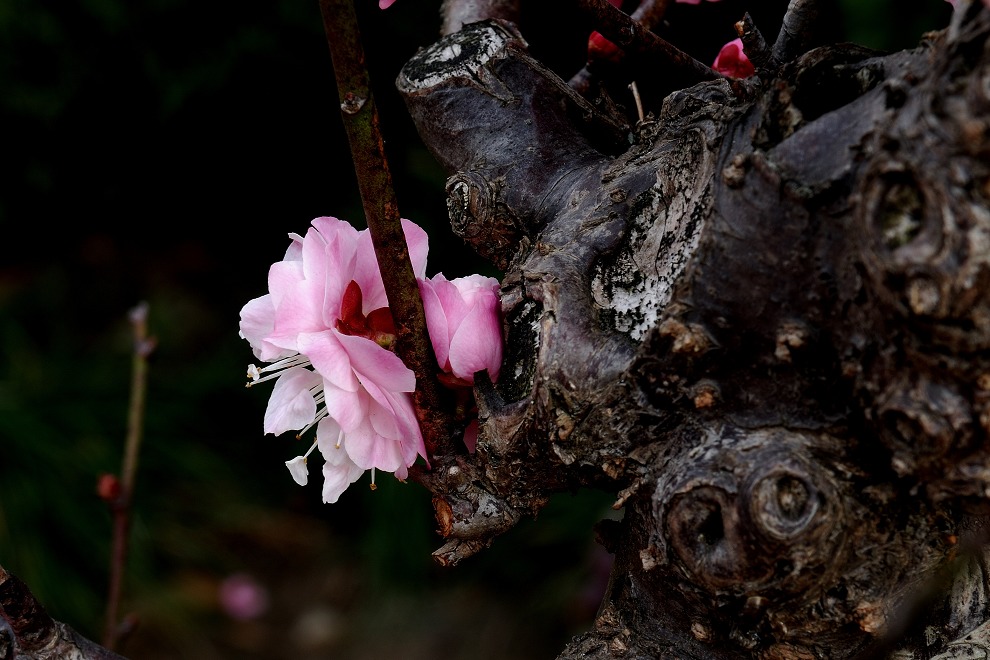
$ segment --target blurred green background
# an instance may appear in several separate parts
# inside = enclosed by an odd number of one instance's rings
[[[609,557],[593,543],[592,524],[610,512],[608,493],[562,494],[534,521],[527,520],[483,554],[452,570],[434,567],[429,553],[440,545],[426,492],[383,476],[375,493],[361,480],[335,505],[320,505],[320,478],[299,489],[281,463],[302,450],[295,440],[262,436],[262,417],[269,389],[243,389],[250,349],[236,334],[239,308],[265,291],[267,268],[284,254],[288,232],[304,233],[310,218],[330,214],[360,223],[361,214],[339,114],[317,0],[217,2],[182,0],[0,0],[0,416],[0,564],[25,580],[54,616],[98,640],[102,628],[110,532],[110,514],[94,492],[98,474],[119,471],[125,430],[130,364],[129,308],[147,300],[158,347],[152,358],[124,613],[134,613],[140,622],[121,650],[136,658],[548,658],[590,624],[604,585]],[[391,85],[404,60],[436,38],[440,0],[401,0],[384,13],[373,0],[357,1],[402,212],[431,234],[431,273],[491,272],[446,229],[443,174],[422,147]],[[912,46],[923,31],[946,25],[951,8],[939,0],[919,3],[914,11],[892,1],[847,0],[830,15],[836,33],[883,50]],[[670,16],[678,40],[701,59],[711,60],[745,6],[770,35],[784,1],[675,6]],[[566,77],[581,65],[586,33],[554,16],[549,2],[528,4],[532,50]],[[222,605],[221,587],[232,580],[263,600],[250,618]],[[704,17],[692,28],[676,21],[691,10]]]

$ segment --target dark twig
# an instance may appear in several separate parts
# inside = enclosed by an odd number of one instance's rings
[[[630,17],[647,30],[651,30],[662,21],[670,0],[643,0]],[[594,75],[592,71],[599,62],[594,61],[600,56],[589,49],[587,65],[575,74],[568,83],[571,87],[583,95],[588,96],[593,82]]]
[[[120,635],[120,629],[118,617],[128,550],[131,506],[136,478],[139,452],[141,443],[145,405],[148,357],[154,348],[154,339],[148,337],[147,330],[148,305],[142,302],[129,313],[133,331],[133,344],[132,373],[127,432],[121,475],[119,494],[111,501],[113,524],[108,595],[103,645],[110,650],[114,649]]]
[[[682,87],[706,80],[712,80],[721,77],[713,69],[680,50],[641,25],[635,20],[610,4],[605,0],[576,0],[577,9],[589,19],[600,33],[620,48],[631,58],[650,61],[663,76],[671,80],[676,87]]]
[[[815,0],[790,0],[780,31],[772,50],[772,56],[777,64],[785,63],[793,60],[811,48],[815,41],[815,31],[819,24],[819,2]]]
[[[366,218],[382,276],[385,290],[397,330],[397,354],[416,375],[415,408],[429,454],[433,455],[449,442],[451,424],[436,375],[436,361],[427,332],[424,310],[410,260],[384,148],[379,119],[371,88],[355,10],[351,0],[319,0],[338,89],[343,123],[347,134]]]
[[[744,52],[756,69],[760,69],[766,66],[770,57],[770,49],[762,34],[755,25],[752,18],[748,12],[744,14],[743,19],[735,23],[736,32],[743,43]]]

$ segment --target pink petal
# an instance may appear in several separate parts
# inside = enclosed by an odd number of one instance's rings
[[[260,360],[270,362],[292,355],[295,351],[288,349],[282,349],[267,341],[267,337],[271,334],[273,328],[275,311],[269,294],[249,301],[241,310],[240,315],[239,335],[248,341],[251,346],[256,357]]]
[[[331,330],[326,330],[321,332],[300,334],[298,338],[299,352],[309,358],[314,368],[327,382],[336,387],[350,391],[356,391],[359,385],[351,365],[348,353],[339,341],[340,334]]]
[[[299,430],[314,420],[317,407],[311,389],[321,383],[319,375],[303,367],[295,367],[285,371],[276,381],[264,417],[264,432],[278,435],[288,430]]]
[[[418,456],[422,457],[429,463],[423,438],[410,395],[402,393],[390,393],[386,392],[399,427],[400,436],[399,441],[404,466],[410,466],[415,462]],[[396,471],[396,476],[405,479],[404,471]]]
[[[739,79],[750,77],[755,74],[755,67],[744,53],[743,44],[740,38],[724,44],[711,68],[726,76]]]
[[[360,387],[355,391],[344,390],[334,386],[329,383],[325,383],[324,390],[325,399],[328,415],[333,418],[347,433],[360,425],[368,415],[369,398],[366,391]]]
[[[384,10],[391,6],[396,0],[379,0],[379,5],[381,10]]]
[[[474,384],[474,372],[487,370],[491,379],[497,381],[502,359],[501,319],[488,305],[476,304],[455,333],[451,340],[449,359],[452,373],[459,378]]]
[[[286,251],[283,261],[302,261],[302,253],[303,237],[293,232],[288,234],[291,242]]]
[[[355,261],[352,272],[351,278],[360,285],[363,295],[363,307],[362,311],[366,314],[374,309],[387,306],[388,304],[377,259],[369,230],[360,232],[356,241]]]
[[[293,291],[298,284],[305,280],[301,261],[281,261],[274,264],[269,268],[268,287],[273,299],[273,305],[277,308],[285,295]]]
[[[310,280],[303,280],[282,298],[281,303],[276,306],[274,329],[268,340],[277,346],[303,352],[299,347],[299,339],[303,334],[320,332],[326,329],[322,322],[322,287]]]
[[[353,431],[347,433],[344,446],[350,459],[357,465],[364,469],[376,468],[389,472],[396,472],[403,464],[403,458],[399,443],[392,439],[384,438],[375,432],[370,419],[366,419],[364,423]]]
[[[322,495],[324,503],[335,503],[346,488],[363,474],[364,470],[356,465],[349,457],[343,446],[337,447],[340,429],[332,419],[326,418],[320,422],[317,428],[317,440],[319,449],[325,460],[323,468],[324,482]]]
[[[345,335],[333,330],[335,336],[346,352],[350,366],[363,381],[370,380],[382,388],[391,391],[412,392],[415,388],[415,376],[411,370],[406,367],[398,356],[369,339],[362,337]]]
[[[433,281],[420,279],[418,281],[421,297],[423,302],[427,328],[438,364],[442,367],[447,363],[450,339],[447,320],[443,307],[436,292]]]
[[[428,237],[425,231],[420,227],[411,221],[403,218],[401,222],[407,245],[414,274],[418,278],[425,278],[425,274],[428,254]]]
[[[473,419],[465,429],[463,441],[470,454],[475,454],[480,427],[479,419]]]
[[[323,313],[324,325],[329,328],[334,326],[340,312],[341,302],[345,291],[352,280],[359,256],[357,250],[358,233],[341,231],[331,238],[328,242],[324,257],[328,263],[323,283],[325,288],[323,304]]]

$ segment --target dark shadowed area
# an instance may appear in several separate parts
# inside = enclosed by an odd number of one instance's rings
[[[261,435],[268,388],[243,389],[250,348],[237,334],[238,310],[265,290],[268,267],[285,253],[288,232],[304,233],[311,218],[329,214],[363,225],[317,1],[215,3],[186,0],[85,0],[75,3],[10,0],[0,4],[0,230],[0,564],[26,581],[54,617],[99,640],[106,592],[111,517],[95,490],[98,474],[119,471],[125,430],[130,368],[129,308],[147,300],[157,346],[152,359],[124,609],[137,624],[120,649],[134,658],[550,658],[592,621],[608,576],[609,557],[594,541],[593,522],[611,514],[612,494],[585,492],[556,498],[535,521],[526,521],[481,555],[452,570],[434,566],[429,553],[440,545],[426,491],[381,475],[377,492],[369,491],[367,475],[333,505],[321,505],[318,469],[306,488],[296,486],[281,463],[304,451],[306,442]],[[499,273],[471,253],[447,226],[443,173],[420,143],[392,83],[403,62],[437,35],[439,0],[400,0],[384,13],[373,0],[357,0],[402,214],[426,228],[431,237],[430,274]],[[829,29],[880,49],[913,46],[923,31],[947,24],[950,6],[940,0],[926,0],[923,10],[906,11],[894,2],[847,0],[835,8]],[[670,21],[697,11],[704,17],[670,37],[705,62],[712,60],[745,7],[772,27],[786,1],[675,5]],[[587,31],[541,0],[525,10],[532,51],[566,78],[582,65]]]

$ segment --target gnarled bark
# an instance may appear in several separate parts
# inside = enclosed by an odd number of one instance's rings
[[[432,491],[446,545],[436,553],[442,563],[456,563],[541,506],[552,492],[586,486],[613,489],[626,514],[620,525],[603,527],[600,536],[616,557],[611,585],[594,630],[572,642],[561,658],[676,657],[845,658],[894,652],[905,658],[961,657],[990,638],[982,624],[990,617],[984,539],[990,480],[990,234],[988,141],[990,8],[961,1],[952,26],[908,52],[884,55],[844,44],[806,51],[808,2],[795,1],[765,67],[752,80],[704,82],[667,96],[656,118],[632,129],[601,115],[526,53],[525,43],[512,26],[495,20],[471,25],[417,54],[397,81],[424,140],[452,175],[448,183],[452,226],[467,242],[507,271],[502,287],[509,353],[499,384],[478,383],[482,428],[476,454],[436,456],[423,481]]]

